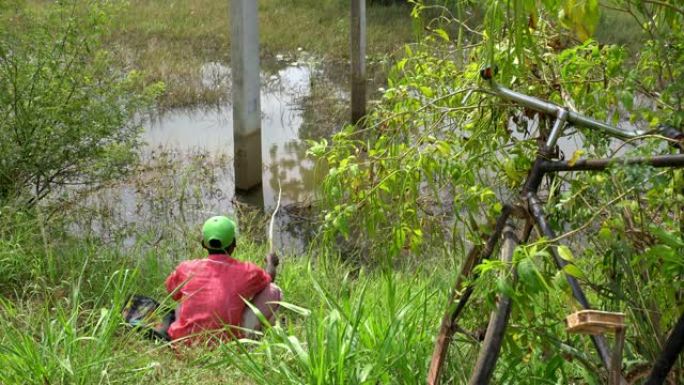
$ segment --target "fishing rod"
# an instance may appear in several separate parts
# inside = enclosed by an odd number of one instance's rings
[[[276,273],[276,269],[279,264],[279,259],[275,251],[273,240],[273,233],[275,218],[280,208],[281,202],[282,193],[282,189],[281,184],[278,177],[278,187],[279,189],[277,203],[275,208],[271,216],[269,227],[269,241],[270,249],[267,255],[266,260],[266,268],[267,272],[271,277],[272,281],[275,281]]]

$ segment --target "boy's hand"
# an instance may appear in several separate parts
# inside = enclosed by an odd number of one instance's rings
[[[267,274],[271,277],[271,282],[275,282],[276,277],[277,273],[277,267],[279,263],[279,259],[275,252],[270,252],[266,257],[266,270]]]
[[[270,252],[266,257],[266,263],[267,265],[278,266],[279,264],[279,258],[275,252]]]

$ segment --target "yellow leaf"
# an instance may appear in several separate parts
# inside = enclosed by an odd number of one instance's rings
[[[443,40],[447,41],[451,40],[449,38],[449,36],[446,31],[440,28],[434,30],[435,33],[440,36]]]
[[[581,157],[585,152],[586,151],[579,149],[581,150],[576,150],[573,154],[571,158],[568,162],[568,163],[571,167],[575,165],[576,163]]]
[[[562,24],[568,28],[572,29],[580,40],[585,41],[593,35],[600,19],[600,14],[598,0],[565,0],[562,10],[560,11],[559,18]]]

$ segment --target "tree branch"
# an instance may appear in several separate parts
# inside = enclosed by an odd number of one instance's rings
[[[644,3],[661,6],[668,8],[684,16],[684,8],[680,8],[674,5],[664,1],[658,0],[640,0]]]

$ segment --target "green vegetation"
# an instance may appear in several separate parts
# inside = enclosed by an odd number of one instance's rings
[[[423,382],[446,299],[468,247],[482,244],[501,208],[497,198],[514,199],[535,156],[537,138],[548,134],[550,119],[534,119],[527,111],[492,98],[479,78],[480,67],[497,62],[499,83],[608,121],[632,123],[651,130],[661,123],[683,126],[684,10],[675,0],[648,5],[638,1],[618,0],[605,3],[619,20],[627,14],[642,28],[643,50],[632,56],[616,36],[589,38],[601,24],[598,2],[565,0],[527,1],[486,0],[473,7],[470,1],[414,2],[413,15],[426,34],[419,43],[406,46],[388,75],[388,88],[361,127],[348,126],[332,138],[310,143],[310,154],[326,162],[330,170],[319,192],[318,237],[304,255],[284,255],[278,280],[287,300],[275,324],[257,341],[235,341],[214,347],[173,350],[167,345],[144,340],[123,326],[119,311],[128,294],[141,293],[165,299],[162,281],[179,260],[203,256],[197,237],[201,220],[226,202],[213,187],[225,177],[226,161],[202,154],[186,159],[172,153],[154,153],[134,163],[138,130],[134,118],[160,92],[160,86],[142,87],[160,79],[167,84],[166,106],[211,100],[197,85],[201,63],[227,59],[227,2],[133,2],[129,5],[76,7],[77,2],[45,3],[40,1],[0,3],[0,83],[3,120],[0,124],[0,298],[0,384],[142,383],[177,384],[410,384]],[[476,268],[480,276],[450,353],[445,383],[465,384],[479,350],[481,333],[500,293],[510,294],[514,304],[494,382],[516,384],[604,384],[605,375],[587,337],[565,334],[564,316],[577,308],[565,281],[566,273],[579,279],[598,308],[626,312],[629,325],[623,370],[632,374],[653,362],[682,306],[684,283],[683,185],[681,171],[615,166],[605,173],[565,174],[544,182],[545,211],[561,239],[549,240],[534,234],[532,243],[516,248],[512,264],[486,260]],[[264,57],[301,47],[325,58],[343,59],[346,54],[346,7],[343,1],[261,1]],[[370,10],[372,56],[382,56],[410,36],[409,7],[373,5]],[[237,207],[240,230],[237,257],[258,262],[266,252],[263,215]],[[615,144],[591,131],[567,130],[581,139],[582,149],[563,148],[566,159],[616,155]],[[620,149],[633,156],[675,152],[652,134]],[[561,255],[572,267],[558,273],[551,260],[548,245],[562,240]],[[682,380],[681,361],[672,380]],[[515,271],[520,279],[514,284],[508,272]]]
[[[349,126],[329,139],[313,143],[309,152],[326,161],[331,170],[322,186],[322,245],[336,251],[342,237],[345,251],[354,258],[383,265],[430,256],[446,245],[455,256],[466,256],[471,245],[483,245],[502,206],[500,199],[514,203],[536,156],[538,140],[548,137],[553,119],[545,116],[535,120],[532,112],[492,96],[478,74],[489,63],[498,64],[497,82],[518,91],[552,101],[606,122],[634,124],[651,131],[663,123],[682,127],[684,89],[681,70],[684,12],[675,6],[645,7],[641,2],[611,2],[643,27],[644,44],[639,56],[630,56],[626,47],[599,43],[589,37],[599,23],[597,2],[550,1],[546,3],[481,1],[485,30],[451,17],[463,11],[452,7],[431,27],[432,33],[423,42],[406,48],[405,56],[390,71],[387,90],[362,127]],[[520,279],[514,286],[509,277],[510,267],[497,261],[486,261],[475,269],[484,277],[477,282],[486,303],[469,304],[459,325],[473,331],[482,327],[482,315],[492,310],[494,293],[508,294],[514,299],[513,312],[495,379],[504,383],[526,383],[531,378],[547,383],[600,382],[600,372],[579,360],[567,361],[565,344],[586,352],[591,350],[587,339],[564,335],[564,316],[576,308],[563,277],[567,274],[579,279],[588,291],[590,302],[601,309],[628,313],[627,362],[653,362],[670,329],[683,310],[677,299],[682,294],[684,267],[676,256],[682,253],[682,185],[680,171],[615,166],[605,173],[562,174],[544,182],[544,209],[562,241],[572,246],[564,257],[573,264],[565,272],[558,272],[549,252],[551,241],[533,233],[534,244],[516,249],[513,265]],[[597,132],[575,128],[565,130],[570,139],[559,149],[566,159],[616,156],[618,145]],[[619,148],[629,156],[677,153],[677,149],[662,145],[662,136],[652,134]],[[454,46],[454,41],[467,41],[467,47]]]
[[[114,24],[105,37],[107,50],[117,58],[118,67],[139,70],[146,84],[162,82],[166,85],[166,92],[160,100],[160,106],[166,108],[214,104],[225,99],[228,89],[207,86],[202,80],[201,66],[211,62],[230,63],[230,1],[214,0],[181,1],[143,0],[111,3],[108,10]],[[341,0],[316,1],[312,0],[265,0],[259,2],[261,55],[266,68],[274,61],[275,55],[281,54],[288,58],[301,57],[301,50],[311,53],[319,60],[334,62],[345,68],[349,55],[349,3]],[[383,59],[414,39],[414,29],[408,4],[369,4],[367,16],[368,24],[368,55],[375,60]],[[39,0],[26,0],[27,7],[40,14],[46,11],[50,2]],[[25,1],[11,0],[6,8],[13,8],[11,4],[21,4]],[[17,19],[10,19],[9,26],[22,22]]]
[[[133,118],[149,105],[162,88],[158,84],[144,90],[139,74],[135,72],[123,73],[112,68],[112,59],[101,43],[107,22],[107,9],[95,6],[77,11],[75,5],[59,7],[52,7],[39,17],[21,8],[2,14],[3,25],[12,24],[14,28],[0,29],[0,115],[4,117],[0,122],[0,151],[2,155],[0,174],[0,200],[18,199],[25,205],[33,205],[51,193],[54,188],[67,185],[93,185],[119,177],[134,158],[140,127]]]
[[[142,340],[139,335],[124,328],[118,311],[129,293],[145,293],[165,298],[161,283],[178,260],[202,256],[204,252],[193,238],[164,241],[164,248],[154,248],[142,242],[124,249],[118,244],[103,245],[101,239],[71,239],[52,232],[60,224],[5,211],[3,215],[0,251],[2,300],[0,304],[0,319],[5,330],[0,337],[0,380],[3,384],[120,383],[198,384],[223,382],[251,384],[242,372],[255,375],[254,381],[285,383],[285,378],[291,375],[305,383],[315,382],[319,378],[326,383],[345,383],[352,378],[393,382],[424,373],[438,314],[448,286],[447,273],[427,269],[417,274],[399,271],[385,275],[337,262],[336,258],[320,255],[314,260],[304,256],[284,256],[279,282],[292,306],[282,311],[277,325],[268,332],[265,340],[279,344],[264,349],[230,344],[212,350],[194,349],[175,355],[169,347]],[[266,252],[264,245],[250,242],[251,235],[242,233],[237,256],[258,262]],[[287,370],[279,363],[284,358],[293,366]],[[175,223],[199,231],[196,225]],[[411,353],[406,355],[406,343],[413,345]],[[249,356],[239,353],[243,348],[250,351]],[[146,239],[147,235],[140,232],[138,239]],[[295,353],[295,362],[286,358]],[[296,355],[307,350],[306,357]]]

